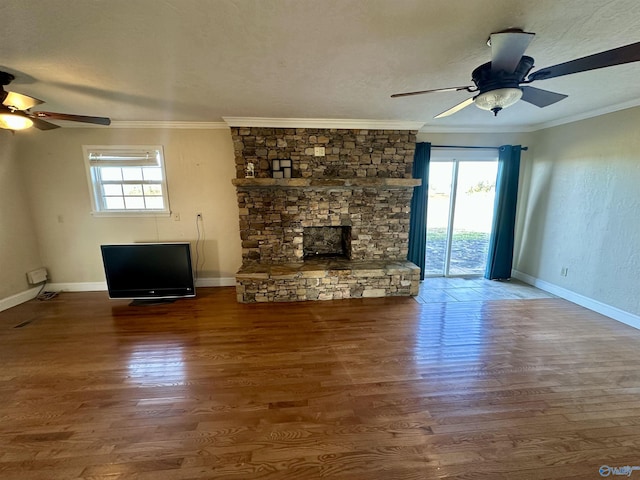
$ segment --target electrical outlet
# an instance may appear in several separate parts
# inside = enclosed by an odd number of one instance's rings
[[[47,281],[47,272],[46,268],[40,268],[26,273],[29,284],[34,285]]]
[[[566,277],[568,273],[568,267],[562,267],[561,270],[560,275],[564,277]]]
[[[316,146],[315,148],[314,146],[314,156],[319,157],[324,157],[325,155],[325,147],[320,147]]]

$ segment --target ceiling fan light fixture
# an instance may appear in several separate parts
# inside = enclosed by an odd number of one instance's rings
[[[15,114],[11,113],[0,113],[0,128],[4,129],[15,130],[23,130],[29,128],[33,126],[33,122],[30,118]]]
[[[520,88],[501,88],[484,92],[475,97],[474,102],[480,109],[493,111],[495,115],[502,109],[511,106],[521,99],[523,93]]]

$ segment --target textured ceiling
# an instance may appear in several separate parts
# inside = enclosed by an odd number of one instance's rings
[[[640,2],[636,0],[279,0],[1,0],[0,11],[4,26],[0,33],[0,66],[18,77],[7,89],[46,100],[43,110],[110,117],[116,121],[222,122],[222,117],[256,117],[387,120],[416,121],[442,129],[489,128],[529,128],[640,103],[640,62],[538,82],[534,86],[570,95],[568,99],[543,109],[521,102],[503,111],[497,118],[472,106],[448,118],[436,120],[432,117],[470,96],[463,91],[390,99],[392,93],[470,84],[471,70],[491,59],[486,42],[489,33],[516,26],[537,34],[526,53],[535,58],[536,69],[619,46],[640,41]]]

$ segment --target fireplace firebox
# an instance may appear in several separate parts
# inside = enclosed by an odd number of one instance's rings
[[[306,227],[303,231],[303,258],[306,260],[314,258],[340,258],[351,259],[351,226],[324,226],[322,227]]]

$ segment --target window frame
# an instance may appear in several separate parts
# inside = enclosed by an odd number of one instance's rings
[[[164,158],[163,145],[83,145],[83,155],[91,201],[91,212],[92,216],[109,217],[134,217],[139,216],[154,217],[171,215]],[[129,182],[142,185],[160,185],[161,189],[164,208],[160,209],[145,208],[141,209],[108,209],[103,199],[103,191],[104,185],[114,184],[125,185]],[[119,182],[101,179],[99,169],[109,167],[146,167],[159,167],[162,174],[161,181],[148,181],[142,180],[128,181],[124,179]],[[100,159],[92,158],[95,154],[106,157]],[[149,156],[150,152],[155,152],[154,156]],[[124,191],[122,197],[125,198]]]

